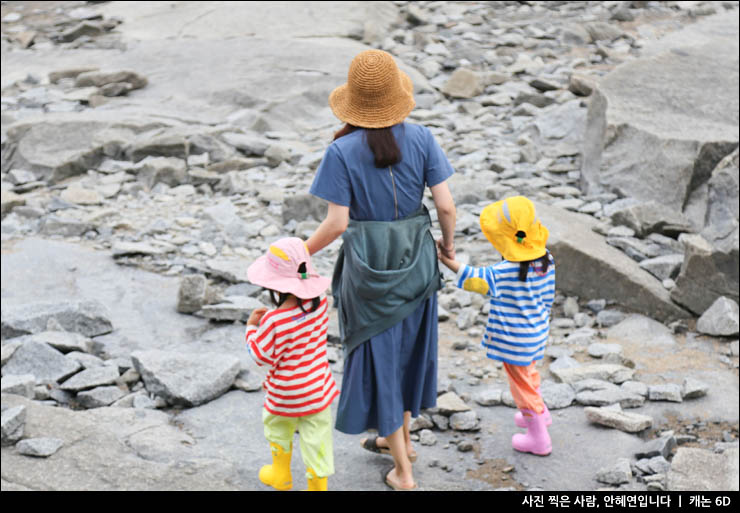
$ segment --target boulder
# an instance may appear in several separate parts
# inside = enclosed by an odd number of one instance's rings
[[[469,99],[479,95],[483,92],[484,86],[480,76],[474,71],[463,68],[458,68],[452,75],[444,85],[441,90],[444,94],[454,98],[458,98]]]
[[[718,336],[737,336],[740,331],[740,315],[738,303],[733,300],[723,296],[717,299],[701,316],[697,322],[696,328],[698,332],[709,335]]]
[[[670,295],[673,300],[687,308],[697,315],[701,315],[720,297],[724,296],[736,302],[740,302],[740,270],[738,266],[738,247],[736,242],[732,248],[723,249],[717,246],[713,246],[699,234],[683,234],[680,238],[686,249],[684,260],[674,288]]]
[[[682,385],[682,395],[683,399],[693,399],[705,396],[708,393],[709,387],[707,384],[694,378],[686,377]]]
[[[607,332],[607,338],[627,342],[631,342],[638,341],[646,347],[664,347],[668,348],[677,346],[677,342],[671,330],[661,323],[643,315],[637,314],[631,314],[623,320],[610,328]]]
[[[89,337],[77,333],[62,331],[45,331],[31,335],[27,335],[19,339],[26,341],[32,340],[38,342],[42,342],[47,344],[63,353],[68,353],[76,351],[87,353],[91,352],[93,343]]]
[[[151,351],[135,351],[131,356],[136,369],[141,376],[149,393],[162,397],[171,405],[194,406],[208,402],[223,394],[231,387],[240,371],[240,361],[237,357],[220,354],[203,354],[175,353],[153,350]]]
[[[657,201],[680,215],[694,189],[706,182],[717,163],[738,146],[738,96],[737,23],[727,17],[717,16],[672,34],[671,46],[665,45],[659,49],[646,48],[645,57],[626,62],[612,71],[599,82],[590,98],[581,174],[582,187],[587,194],[606,190],[645,201]],[[719,69],[726,71],[709,85],[703,77]],[[715,37],[708,38],[695,36],[700,30],[711,30]]]
[[[658,233],[676,237],[682,233],[692,231],[691,221],[681,213],[656,201],[647,201],[628,206],[613,213],[611,217],[613,224],[626,226],[634,230],[637,237],[642,238],[651,233]]]
[[[35,395],[35,390],[36,378],[31,374],[26,374],[22,375],[2,375],[1,388],[2,393],[21,395],[30,399],[33,399]]]
[[[126,392],[117,386],[100,386],[87,391],[84,391],[77,394],[76,399],[77,403],[84,408],[89,409],[109,406],[126,395]]]
[[[78,372],[82,367],[78,362],[66,358],[61,352],[42,342],[30,340],[19,346],[2,369],[2,375],[22,375],[29,374],[34,376],[38,382],[49,382],[54,383],[59,382]]]
[[[681,447],[677,451],[672,460],[670,469],[667,475],[667,489],[671,491],[689,491],[693,492],[710,491],[724,492],[731,491],[738,491],[739,487],[738,469],[739,453],[737,448],[729,449],[719,454],[705,449]]]
[[[21,439],[23,435],[26,418],[26,408],[23,404],[16,406],[10,406],[2,410],[0,421],[1,427],[1,440],[2,446],[11,445]],[[7,404],[3,400],[3,405]]]
[[[684,254],[670,254],[646,259],[639,262],[639,266],[647,271],[657,278],[662,281],[666,279],[674,279],[677,277],[684,259]]]
[[[443,415],[449,416],[457,413],[470,411],[471,409],[458,395],[453,392],[448,392],[437,397],[437,403],[436,407],[437,411]]]
[[[659,401],[682,402],[683,399],[681,385],[669,383],[667,384],[650,385],[648,388],[648,398],[652,401]]]
[[[536,210],[543,223],[549,230],[548,246],[554,257],[556,263],[558,287],[562,293],[578,297],[584,300],[605,298],[636,311],[646,312],[652,317],[662,321],[689,317],[688,313],[672,302],[669,292],[648,272],[640,268],[638,263],[622,252],[606,243],[604,238],[591,230],[598,223],[593,217],[568,211],[536,202]]]
[[[113,330],[109,313],[106,307],[98,301],[72,300],[60,302],[48,302],[44,301],[17,305],[4,306],[2,318],[1,331],[3,339],[46,331],[48,322],[53,318],[65,331],[77,333],[88,337],[92,337],[108,333]]]
[[[181,279],[178,295],[177,311],[181,313],[193,313],[199,310],[205,303],[207,299],[208,283],[204,275],[188,275]]]
[[[626,458],[619,458],[614,466],[600,469],[597,473],[596,480],[600,482],[613,485],[617,485],[630,482],[632,477],[630,462],[630,460]]]

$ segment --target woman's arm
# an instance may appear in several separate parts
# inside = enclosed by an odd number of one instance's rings
[[[443,236],[441,240],[439,246],[445,256],[449,259],[454,260],[455,256],[454,235],[456,220],[456,208],[447,182],[444,181],[430,188],[432,196],[437,212],[439,221]]]
[[[306,242],[307,247],[310,255],[312,255],[324,248],[345,232],[349,222],[349,207],[342,206],[328,201],[328,210],[325,218],[316,230]]]

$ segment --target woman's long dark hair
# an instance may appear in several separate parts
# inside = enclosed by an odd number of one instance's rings
[[[374,163],[377,168],[385,168],[401,161],[402,155],[392,131],[392,127],[372,129],[365,129],[365,138],[374,156]],[[352,125],[347,123],[344,127],[335,133],[333,141],[355,131],[358,127]]]
[[[269,291],[271,300],[274,306],[279,307],[289,298],[294,294],[278,292],[271,289],[266,289]],[[311,299],[311,306],[309,311],[305,311],[303,304],[304,300],[297,297],[299,306],[302,312],[305,313],[313,312],[317,310],[320,304],[320,297],[315,297]],[[306,273],[306,263],[300,263],[298,270],[299,273]],[[277,292],[277,298],[274,296]]]
[[[535,264],[535,267],[540,274],[546,274],[549,267],[550,261],[550,253],[546,251],[546,254],[539,258],[534,260],[520,262],[519,275],[518,277],[520,281],[526,282],[529,268],[530,264]]]

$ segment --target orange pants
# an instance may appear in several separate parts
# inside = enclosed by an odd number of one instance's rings
[[[540,386],[540,376],[535,367],[535,361],[528,366],[519,366],[502,363],[509,379],[510,391],[517,406],[520,410],[527,409],[535,412],[539,414],[544,411],[544,403],[537,390]]]

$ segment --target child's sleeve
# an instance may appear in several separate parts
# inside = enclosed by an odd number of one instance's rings
[[[264,317],[261,321],[259,326],[247,325],[246,332],[246,342],[249,353],[257,365],[261,366],[265,365],[270,366],[274,366],[274,343],[275,327],[271,319]]]
[[[456,278],[456,286],[467,291],[473,292],[488,296],[495,297],[497,293],[495,275],[493,267],[476,268],[468,265],[463,264],[458,271]]]

